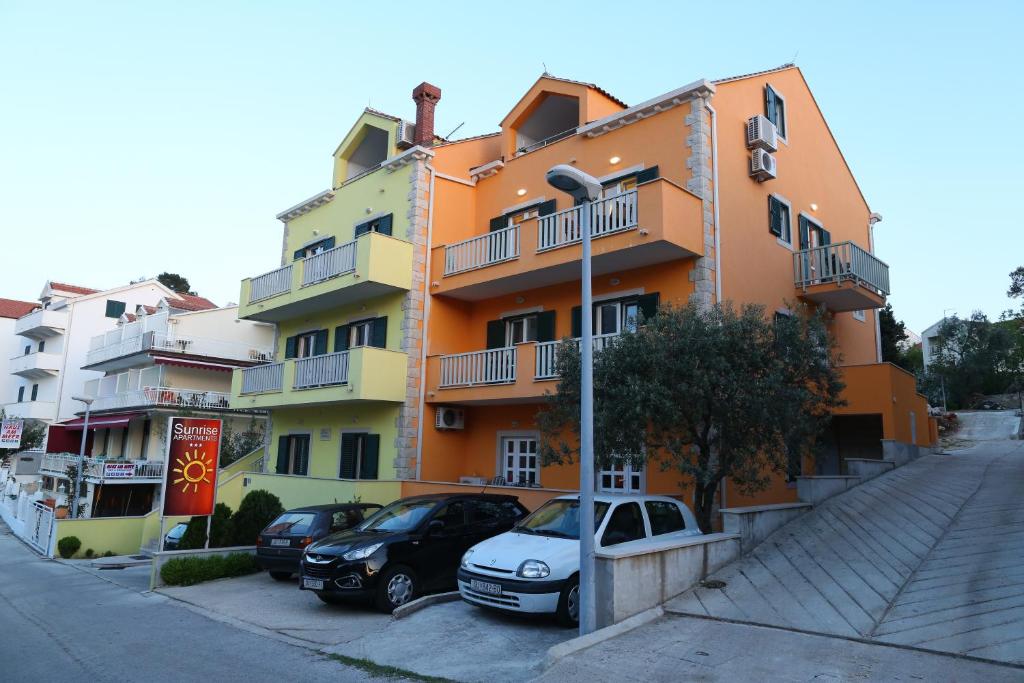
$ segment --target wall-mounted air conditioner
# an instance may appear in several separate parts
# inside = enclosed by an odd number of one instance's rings
[[[752,153],[750,169],[750,176],[761,182],[767,180],[776,178],[776,161],[773,155],[765,150],[759,149],[755,149]]]
[[[462,409],[442,406],[436,409],[435,418],[435,428],[439,430],[460,430],[464,429],[464,412]]]
[[[398,122],[397,137],[397,145],[401,148],[408,148],[414,146],[415,128],[415,124],[403,120]]]
[[[753,149],[763,149],[770,152],[777,151],[777,130],[775,125],[763,115],[757,115],[749,118],[746,126],[747,140],[747,147]]]

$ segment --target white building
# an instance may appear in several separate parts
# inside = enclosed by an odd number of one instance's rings
[[[929,366],[934,360],[939,350],[939,344],[940,340],[939,335],[942,325],[947,321],[945,317],[922,331],[921,336],[922,352],[924,369],[927,370]]]
[[[24,345],[22,341],[14,332],[19,318],[27,315],[39,307],[38,302],[29,302],[0,298],[0,360],[13,359],[24,352]],[[16,396],[18,383],[15,376],[5,370],[0,372],[0,405],[8,403]]]

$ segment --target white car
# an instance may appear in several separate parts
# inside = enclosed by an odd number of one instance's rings
[[[463,555],[457,577],[460,594],[464,600],[475,605],[527,613],[554,613],[562,625],[571,626],[578,623],[579,591],[579,495],[567,495],[550,500],[523,520],[510,531],[476,544]],[[638,543],[650,538],[665,539],[702,535],[694,515],[685,504],[667,496],[595,494],[595,550],[630,543]]]

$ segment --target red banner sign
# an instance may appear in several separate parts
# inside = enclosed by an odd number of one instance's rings
[[[218,462],[222,425],[221,420],[192,418],[172,417],[169,422],[169,442],[164,489],[163,516],[195,516],[212,515],[215,503],[217,466]]]

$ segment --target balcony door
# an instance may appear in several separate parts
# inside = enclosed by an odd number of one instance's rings
[[[537,484],[539,480],[538,447],[538,438],[531,436],[509,436],[501,438],[501,467],[500,474],[509,485],[530,485]]]
[[[631,464],[627,461],[620,461],[611,464],[600,471],[597,481],[598,491],[609,493],[643,493],[645,489],[645,477],[642,463]]]
[[[308,467],[310,444],[310,436],[306,434],[298,435],[292,434],[279,437],[279,443],[276,464],[276,474],[283,474],[300,475],[304,476],[308,474]]]

